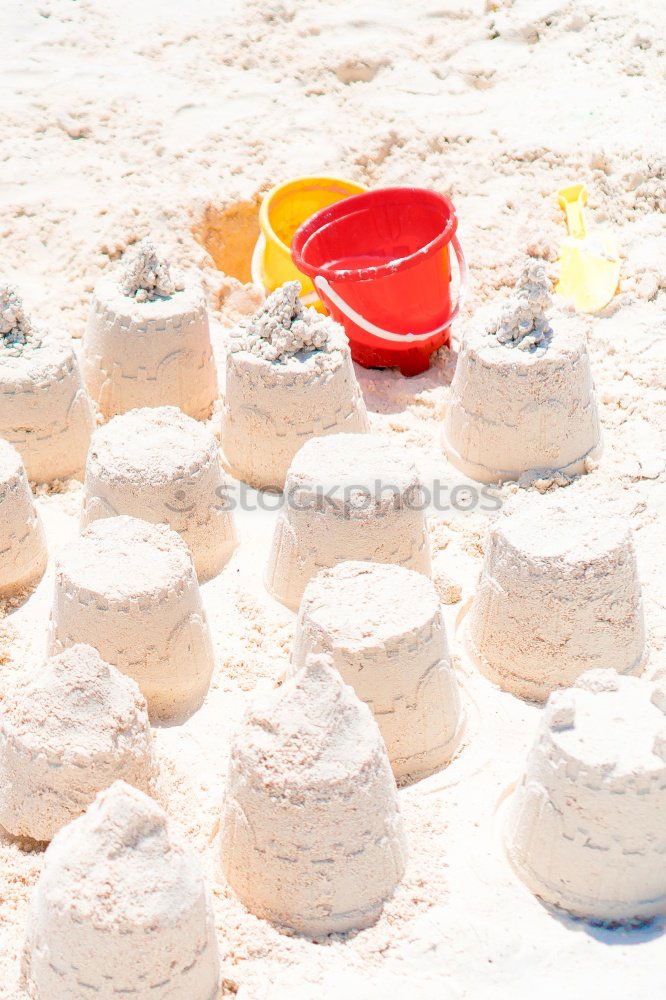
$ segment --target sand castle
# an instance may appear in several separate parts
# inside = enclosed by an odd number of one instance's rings
[[[170,269],[168,262],[150,241],[143,241],[127,252],[119,271],[102,277],[94,291],[84,343],[84,374],[90,392],[105,419],[139,407],[174,405],[196,419],[208,418],[217,395],[217,379],[210,341],[207,309],[202,289],[196,281]]]
[[[572,689],[553,693],[546,706],[521,784],[515,793],[507,819],[506,846],[511,863],[528,887],[544,900],[579,916],[605,922],[618,922],[649,918],[666,912],[666,870],[662,862],[666,851],[666,702],[665,691],[641,679],[619,675],[611,670],[594,670],[581,677]]]
[[[499,482],[518,479],[522,473],[534,469],[558,470],[570,474],[584,473],[600,451],[600,429],[585,337],[574,317],[558,317],[550,324],[547,315],[550,305],[550,284],[542,264],[533,262],[523,270],[514,296],[498,318],[481,318],[465,335],[455,371],[444,424],[443,443],[448,459],[467,476],[482,482]]]
[[[106,661],[135,679],[147,701],[151,720],[175,721],[192,713],[201,703],[208,689],[214,661],[212,643],[192,559],[183,540],[171,528],[124,516],[96,521],[77,540],[69,543],[55,563],[55,593],[50,626],[50,653],[55,654],[79,642],[94,646]]]
[[[232,742],[222,822],[222,861],[227,880],[247,908],[254,914],[303,933],[318,935],[364,927],[373,923],[404,874],[405,843],[394,780],[381,736],[371,713],[333,669],[329,657],[309,657],[306,666],[280,688],[256,698]]]
[[[308,580],[321,570],[351,559],[395,563],[430,576],[431,562],[420,476],[408,452],[385,438],[368,434],[336,434],[310,440],[299,450],[289,469],[285,486],[285,504],[278,518],[266,575],[266,588],[280,601],[293,610],[297,610]]]
[[[301,669],[310,653],[327,653],[344,680],[371,709],[384,740],[395,778],[400,781],[414,780],[448,764],[458,748],[462,734],[463,718],[457,681],[450,665],[446,633],[439,599],[433,583],[423,575],[396,565],[347,561],[318,574],[308,583],[301,603],[292,658],[292,670]]]
[[[114,418],[94,433],[86,467],[82,523],[84,527],[100,518],[125,514],[156,523],[164,522],[180,534],[190,550],[199,579],[206,580],[220,572],[237,545],[237,540],[232,513],[225,506],[227,483],[220,466],[217,443],[209,428],[188,417],[174,406],[134,410]]]
[[[11,833],[43,841],[50,840],[60,828],[83,813],[99,792],[120,778],[150,794],[155,776],[151,734],[145,701],[134,681],[103,661],[91,646],[77,645],[48,661],[43,671],[28,685],[5,697],[0,714],[0,823]]]
[[[227,357],[226,387],[222,423],[222,449],[234,476],[258,488],[282,489],[290,463],[299,449],[309,438],[339,432],[365,432],[369,430],[367,414],[354,372],[347,340],[341,327],[329,318],[303,306],[299,297],[299,282],[289,282],[271,294],[253,317],[234,332]]]
[[[594,668],[610,667],[622,673],[639,673],[647,656],[646,637],[640,588],[630,527],[624,519],[605,513],[593,498],[580,497],[565,490],[543,496],[523,491],[506,504],[489,531],[481,577],[465,626],[465,645],[479,669],[504,689],[527,699],[544,700],[553,689],[571,685],[581,673]]]
[[[7,284],[0,284],[0,437],[7,439],[21,455],[29,480],[41,484],[82,474],[94,421],[91,404],[82,381],[77,361],[69,337],[63,332],[39,329],[27,315],[17,291]]]
[[[211,904],[196,854],[155,801],[120,780],[99,795],[87,812],[58,833],[45,853],[44,867],[33,896],[23,957],[23,983],[35,1000],[80,1000],[84,995],[106,1000],[127,996],[137,1000],[218,1000],[220,984],[219,959]]]
[[[42,524],[37,511],[20,455],[8,442],[0,438],[0,597],[6,597],[34,585],[41,577],[46,567],[47,559],[46,540]]]

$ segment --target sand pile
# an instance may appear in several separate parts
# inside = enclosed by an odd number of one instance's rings
[[[0,436],[6,438],[21,454],[29,480],[39,483],[81,475],[94,422],[91,405],[82,383],[77,361],[68,337],[59,331],[38,329],[28,316],[18,293],[12,286],[3,283],[0,287]]]
[[[364,927],[374,922],[404,873],[405,843],[394,780],[381,736],[370,712],[334,670],[328,657],[309,657],[305,667],[281,687],[254,700],[232,742],[222,826],[222,860],[227,879],[246,907],[254,914],[304,933],[316,935]]]
[[[550,305],[549,282],[541,265],[531,264],[522,271],[513,297],[496,318],[482,310],[465,335],[455,371],[444,423],[443,442],[448,459],[467,476],[482,482],[499,482],[518,479],[522,473],[535,469],[559,470],[572,475],[588,471],[600,450],[600,429],[585,337],[580,321],[572,316],[547,317]]]
[[[266,586],[273,596],[293,610],[297,609],[307,582],[320,570],[350,559],[393,563],[431,575],[430,550],[423,507],[421,479],[409,452],[381,436],[366,434],[335,434],[307,442],[298,452],[290,466],[285,485],[285,503],[277,522],[266,574]]]
[[[666,912],[666,871],[662,862],[666,849],[666,701],[664,691],[641,679],[617,675],[613,670],[594,670],[581,677],[574,688],[552,694],[547,705],[521,783],[514,795],[506,831],[506,845],[512,864],[531,890],[548,902],[581,916],[607,922],[646,919]]]
[[[51,619],[50,650],[54,654],[81,642],[95,647],[103,658],[136,680],[147,702],[151,719],[175,721],[192,713],[205,698],[213,667],[213,648],[192,559],[183,540],[166,525],[151,524],[125,515],[96,521],[62,551],[55,565],[55,593]]]
[[[195,279],[171,272],[168,262],[147,240],[130,250],[117,270],[102,277],[96,286],[91,302],[87,329],[84,339],[84,371],[89,390],[105,419],[144,406],[174,405],[198,420],[209,416],[217,393],[217,377],[211,349],[207,308],[201,287]]]
[[[346,338],[341,327],[329,318],[303,305],[299,297],[299,282],[288,282],[269,296],[257,312],[234,331],[227,356],[226,389],[222,422],[222,447],[228,463],[236,477],[257,487],[282,489],[289,465],[298,450],[309,438],[339,432],[363,432],[369,430],[368,418],[356,379]]]
[[[32,585],[41,577],[46,567],[47,559],[46,540],[41,520],[36,509],[22,460],[18,452],[6,441],[0,438],[0,596],[8,596]]]
[[[219,987],[219,961],[211,904],[196,855],[156,802],[123,782],[118,782],[100,794],[87,812],[60,832],[46,851],[44,868],[33,896],[24,955],[24,976],[34,1000],[75,1000],[88,996],[109,1000],[128,995],[137,1000],[217,1000]]]
[[[544,700],[554,688],[570,686],[582,672],[607,666],[625,674],[640,671],[647,655],[643,608],[631,530],[626,521],[601,509],[597,501],[564,490],[542,496],[524,491],[505,504],[489,531],[480,581],[470,610],[465,632],[468,650],[479,669],[505,690],[529,699]]]
[[[87,461],[82,519],[83,527],[100,518],[125,514],[155,523],[165,523],[178,532],[190,550],[199,579],[206,580],[220,572],[238,543],[232,513],[225,506],[227,483],[220,466],[217,443],[210,429],[187,416],[173,406],[134,410],[114,418],[94,433]]]
[[[48,661],[43,671],[28,685],[5,697],[0,714],[0,823],[13,834],[27,836],[37,840],[50,840],[60,828],[82,814],[99,792],[120,778],[150,794],[155,774],[150,727],[145,702],[135,682],[104,662],[96,651],[89,646],[77,645]]]
[[[447,639],[439,598],[432,582],[421,574],[396,565],[361,562],[345,562],[321,572],[308,583],[301,603],[292,658],[293,670],[301,669],[310,653],[327,653],[343,679],[372,710],[385,744],[396,780],[414,780],[448,764],[459,746],[464,724],[457,681],[450,667]]]
[[[178,274],[172,275],[169,261],[160,255],[153,242],[147,239],[137,244],[126,256],[123,262],[120,274],[120,285],[124,294],[138,302],[153,301],[157,298],[170,297],[185,287],[182,275]]]

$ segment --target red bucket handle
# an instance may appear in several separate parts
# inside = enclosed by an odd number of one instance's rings
[[[468,267],[458,238],[455,234],[450,241],[455,252],[459,268],[460,282],[457,302],[448,319],[438,327],[428,332],[419,334],[409,333],[397,333],[385,330],[375,325],[353,309],[331,286],[325,277],[317,274],[314,278],[314,286],[326,297],[350,320],[370,335],[390,342],[413,343],[427,340],[441,333],[449,327],[459,313],[466,296],[468,287]]]

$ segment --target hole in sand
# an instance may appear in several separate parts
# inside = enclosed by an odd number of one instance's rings
[[[259,200],[250,200],[225,204],[208,204],[205,209],[201,218],[192,228],[193,237],[203,246],[213,259],[216,267],[227,275],[244,282],[251,281],[251,263],[252,253],[260,231],[258,216],[259,210]]]

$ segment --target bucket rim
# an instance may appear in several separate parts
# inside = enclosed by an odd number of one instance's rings
[[[451,241],[457,230],[458,221],[455,207],[448,197],[430,189],[410,186],[394,186],[366,191],[342,200],[317,212],[299,227],[292,240],[291,249],[292,258],[297,268],[313,280],[318,275],[337,282],[372,280],[407,269]],[[446,210],[446,221],[442,231],[428,243],[408,255],[382,264],[356,268],[337,268],[324,264],[315,267],[307,262],[304,256],[309,240],[321,229],[340,218],[352,213],[368,202],[384,199],[388,196],[396,197],[400,200],[416,196],[437,203]]]
[[[289,256],[290,254],[290,247],[282,241],[275,231],[270,221],[269,210],[272,203],[282,191],[293,186],[308,187],[315,189],[327,186],[331,188],[350,188],[354,191],[347,197],[355,197],[360,194],[367,194],[367,188],[362,184],[343,178],[330,175],[303,175],[280,182],[269,189],[262,199],[259,211],[259,223],[261,231]]]

